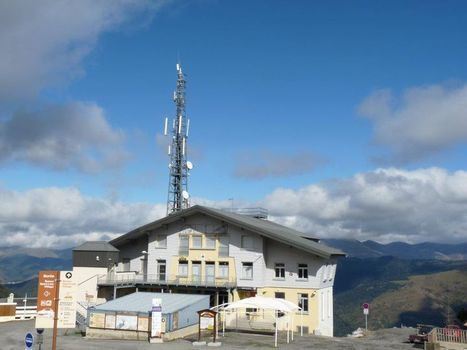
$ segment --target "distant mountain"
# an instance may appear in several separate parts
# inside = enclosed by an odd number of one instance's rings
[[[4,297],[11,291],[19,295],[26,293],[30,295],[35,295],[37,287],[37,275],[40,270],[68,270],[72,269],[72,254],[71,249],[59,250],[36,248],[32,248],[10,247],[6,248],[2,247],[0,250],[0,284],[0,297]]]
[[[455,244],[444,244],[427,242],[418,244],[411,244],[400,242],[395,242],[387,244],[381,244],[370,240],[361,242],[356,240],[336,239],[324,239],[320,240],[327,245],[340,249],[347,253],[349,257],[368,258],[372,258],[386,256],[391,256],[408,260],[428,259],[443,260],[467,260],[467,243]]]

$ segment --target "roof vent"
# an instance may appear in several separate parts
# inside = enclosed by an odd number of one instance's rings
[[[243,215],[260,219],[268,219],[268,210],[264,208],[259,207],[255,207],[253,208],[223,208],[222,210],[224,211],[233,213]]]

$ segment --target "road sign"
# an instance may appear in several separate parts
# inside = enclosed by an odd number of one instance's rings
[[[44,330],[43,328],[37,328],[36,330],[37,334],[40,334],[38,335],[43,334]]]
[[[27,333],[25,337],[25,343],[26,349],[32,349],[32,347],[34,343],[34,338],[32,334],[31,333]]]
[[[369,309],[369,304],[367,303],[363,303],[362,307],[364,308],[362,309]]]

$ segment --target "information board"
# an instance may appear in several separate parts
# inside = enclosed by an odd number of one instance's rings
[[[151,337],[161,337],[162,329],[162,308],[161,304],[162,300],[158,298],[154,298],[152,301],[151,320]]]

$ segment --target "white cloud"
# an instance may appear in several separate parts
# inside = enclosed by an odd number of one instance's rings
[[[450,172],[439,168],[432,168],[409,171],[391,168],[356,174],[352,178],[336,180],[328,183],[315,184],[296,190],[282,188],[276,190],[259,202],[251,203],[235,201],[233,207],[250,207],[257,204],[269,209],[270,219],[277,222],[319,238],[343,238],[363,240],[371,239],[384,243],[399,241],[414,243],[427,241],[448,243],[467,242],[467,171]],[[71,247],[85,240],[110,239],[165,216],[166,210],[165,204],[132,203],[87,197],[74,188],[40,188],[23,192],[0,189],[0,233],[2,246],[18,245],[40,247]],[[232,203],[228,200],[220,202],[194,197],[193,203],[215,207],[229,208]]]
[[[91,173],[120,165],[128,156],[123,146],[124,138],[123,132],[112,128],[108,123],[102,109],[93,103],[80,103],[76,102],[63,105],[50,106],[39,111],[29,112],[18,112],[10,119],[0,123],[0,162],[15,161],[22,161],[54,169],[60,169],[75,168],[81,171]]]
[[[305,152],[294,154],[276,154],[269,151],[263,151],[261,152],[256,152],[244,153],[237,158],[234,170],[234,175],[241,178],[258,179],[269,177],[282,177],[296,175],[302,175],[311,171],[319,164],[323,161],[317,156],[309,152]]]
[[[99,1],[91,0],[43,0],[39,1],[21,0],[0,2],[0,101],[5,102],[34,97],[43,87],[48,85],[52,82],[65,82],[83,74],[81,62],[92,50],[101,34],[115,29],[123,24],[133,21],[133,26],[154,14],[156,10],[169,1],[165,0],[154,1],[146,0],[103,0]]]
[[[406,163],[419,160],[440,152],[467,141],[467,85],[452,87],[446,87],[439,85],[426,86],[410,88],[403,93],[400,99],[396,99],[389,90],[380,90],[365,99],[359,107],[359,113],[370,120],[374,127],[374,139],[376,143],[385,147],[388,153],[378,158],[383,161],[397,163]]]
[[[258,204],[269,209],[272,219],[320,238],[349,238],[361,240],[371,239],[382,242],[401,241],[416,243],[425,241],[446,242],[458,242],[467,240],[467,171],[459,171],[450,173],[443,169],[433,168],[410,171],[388,168],[357,174],[351,178],[337,180],[331,183],[312,185],[297,190],[285,189],[277,189]]]
[[[126,203],[83,196],[76,188],[55,188],[51,187],[31,190],[22,192],[0,189],[0,234],[2,238],[0,245],[4,246],[19,245],[33,247],[68,247],[73,246],[85,240],[110,239],[146,223],[153,221],[164,216],[166,211],[166,205],[152,205],[145,203]]]

